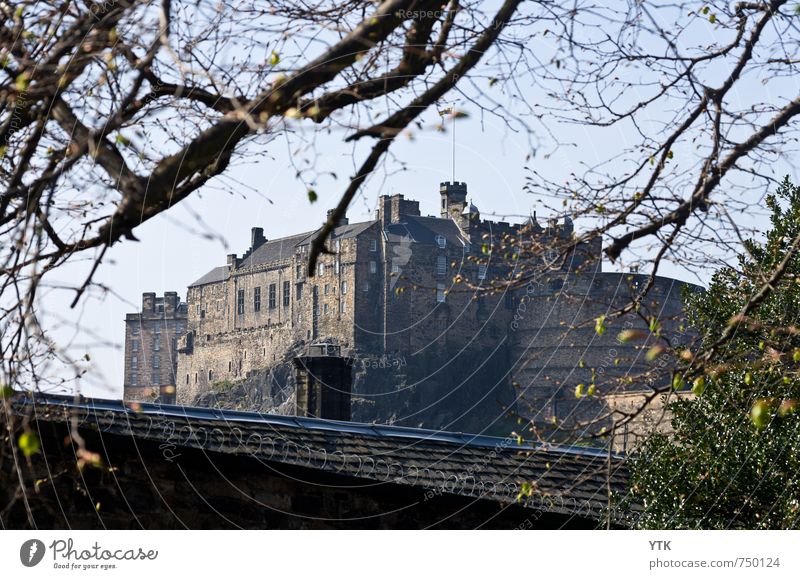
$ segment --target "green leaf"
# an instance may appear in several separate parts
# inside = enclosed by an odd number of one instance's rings
[[[309,202],[313,204],[314,203],[318,200],[318,195],[314,189],[309,188],[307,193]]]
[[[280,63],[280,57],[278,53],[274,51],[272,51],[270,56],[269,59],[269,63],[271,66],[275,66]]]
[[[22,72],[16,77],[15,82],[15,87],[18,92],[24,92],[28,88],[30,77],[27,72]]]
[[[24,455],[26,457],[30,457],[35,454],[40,452],[41,446],[38,436],[33,431],[28,431],[21,434],[18,439],[18,446]]]
[[[705,390],[706,386],[706,380],[704,376],[699,376],[693,381],[692,392],[697,396],[701,396]]]
[[[606,329],[605,321],[607,316],[602,315],[595,319],[595,330],[598,335],[601,336],[605,333]]]
[[[751,420],[758,430],[762,430],[768,425],[771,417],[771,409],[768,401],[762,399],[755,402],[752,406],[750,416]]]
[[[13,397],[15,393],[14,389],[7,385],[0,385],[0,399],[7,399]]]

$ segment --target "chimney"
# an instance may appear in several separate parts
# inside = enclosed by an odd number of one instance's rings
[[[345,216],[344,216],[336,223],[335,227],[337,227],[349,224],[349,219]],[[330,220],[335,210],[336,209],[329,209],[327,212],[327,219]]]
[[[457,222],[459,221],[467,204],[466,200],[467,196],[467,186],[466,182],[442,182],[440,185],[441,207],[441,218],[451,218]]]
[[[378,219],[381,223],[381,226],[384,228],[391,223],[391,198],[387,195],[381,195],[378,200]]]
[[[263,236],[263,228],[257,227],[253,227],[251,230],[251,242],[250,251],[254,250],[265,243],[266,243],[267,239]]]
[[[177,292],[164,292],[164,306],[165,314],[167,318],[173,317],[178,308],[178,297]]]
[[[142,293],[142,313],[153,313],[155,310],[155,293],[153,292]]]
[[[419,205],[418,201],[409,200],[405,200],[403,194],[396,194],[390,197],[391,217],[391,223],[398,223],[404,220],[401,218],[406,215],[420,216]]]
[[[325,343],[315,343],[308,346],[306,352],[293,359],[296,380],[295,405],[295,415],[300,416],[345,421],[351,421],[351,393],[352,367],[350,358],[342,357],[340,347]]]
[[[229,270],[231,269],[235,269],[238,265],[238,263],[237,254],[228,254],[227,257],[227,263]]]

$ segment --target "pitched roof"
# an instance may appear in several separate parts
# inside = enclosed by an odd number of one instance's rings
[[[17,400],[12,406],[17,413],[33,413],[36,420],[64,421],[74,417],[79,427],[96,427],[109,436],[115,434],[157,441],[167,439],[176,445],[250,456],[263,461],[302,465],[322,471],[375,481],[391,480],[396,483],[439,490],[444,493],[491,500],[549,512],[578,515],[597,520],[604,516],[608,503],[608,490],[620,496],[628,491],[628,475],[623,457],[608,454],[604,449],[538,444],[518,444],[514,438],[500,438],[393,426],[375,425],[207,408],[137,403],[134,411],[120,401],[86,399],[76,400],[73,396],[37,395]],[[635,504],[632,512],[613,512],[612,517],[621,523],[636,512]],[[534,491],[528,496],[523,491],[526,482]]]
[[[396,242],[406,239],[410,236],[414,243],[437,245],[437,236],[441,235],[451,243],[466,243],[462,232],[453,220],[444,218],[403,215],[403,222],[390,224],[386,229],[389,241]]]
[[[331,234],[331,239],[343,239],[355,237],[376,223],[376,220],[349,224],[336,227]],[[307,233],[305,238],[297,244],[298,246],[303,245],[307,245],[312,242],[319,230]]]
[[[293,255],[296,246],[305,238],[309,236],[311,232],[303,233],[276,239],[268,241],[257,248],[240,262],[239,267],[251,267],[257,265],[281,260],[289,258]]]
[[[197,280],[189,285],[188,287],[193,287],[222,281],[226,279],[228,275],[228,266],[220,266],[212,269]]]

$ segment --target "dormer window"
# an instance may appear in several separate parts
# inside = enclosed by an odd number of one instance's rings
[[[441,236],[440,234],[436,236],[436,242],[440,248],[444,249],[446,246],[446,239],[442,234]]]

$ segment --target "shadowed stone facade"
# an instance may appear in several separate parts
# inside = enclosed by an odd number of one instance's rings
[[[629,389],[625,376],[645,374],[652,382],[662,381],[667,369],[644,359],[643,344],[619,344],[616,337],[622,329],[647,329],[651,315],[661,320],[664,332],[678,333],[683,283],[661,277],[636,312],[612,322],[605,333],[597,334],[594,319],[633,299],[646,276],[601,272],[601,242],[578,243],[569,217],[539,224],[534,216],[519,225],[485,219],[468,199],[466,183],[443,183],[440,188],[441,215],[421,216],[418,203],[401,195],[381,196],[373,221],[351,224],[346,219],[334,229],[314,277],[307,276],[308,253],[316,231],[268,241],[261,228],[252,228],[250,248],[242,255],[229,255],[225,266],[216,267],[188,287],[187,331],[178,343],[177,390],[178,402],[290,413],[294,408],[294,380],[291,360],[309,344],[323,341],[337,346],[353,365],[352,420],[475,432],[509,433],[509,413],[521,413],[546,429],[555,418],[578,429],[589,419],[603,420],[609,409],[600,401],[603,394]],[[594,395],[575,398],[576,384],[596,384]],[[510,280],[525,279],[508,290]]]
[[[142,297],[142,312],[126,314],[124,399],[144,401],[160,400],[166,403],[174,403],[176,396],[177,340],[186,332],[187,304],[180,302],[177,292],[165,292],[164,297],[156,297],[155,293],[144,293]]]

